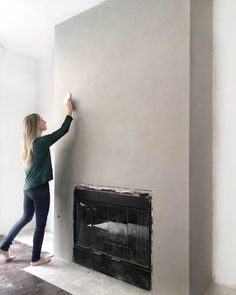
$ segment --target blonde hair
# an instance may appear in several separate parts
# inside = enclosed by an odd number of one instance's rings
[[[22,155],[21,153],[22,158],[25,168],[27,168],[31,161],[32,155],[33,141],[38,137],[39,133],[40,115],[35,113],[34,113],[27,116],[23,119],[22,142]]]

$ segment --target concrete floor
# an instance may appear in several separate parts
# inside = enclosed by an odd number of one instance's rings
[[[0,257],[0,295],[28,295],[32,294],[43,295],[71,295],[71,294],[46,281],[23,270],[22,269],[30,265],[31,258],[32,252],[32,247],[28,245],[21,243],[15,240],[11,246],[10,252],[16,256],[17,258],[7,263],[2,255]],[[2,240],[3,237],[0,237],[0,245]],[[46,252],[43,252],[43,255],[46,255]]]
[[[213,285],[202,295],[236,295],[236,289],[227,287],[214,284],[215,285]]]

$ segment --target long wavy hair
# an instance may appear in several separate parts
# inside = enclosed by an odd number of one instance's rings
[[[39,133],[40,115],[36,113],[34,113],[27,116],[23,119],[22,142],[22,154],[21,154],[24,166],[26,168],[28,167],[31,161],[32,155],[33,149],[32,151],[33,145],[33,141],[38,137]]]

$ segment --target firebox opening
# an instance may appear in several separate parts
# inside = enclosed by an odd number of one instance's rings
[[[77,263],[122,280],[129,283],[147,290],[151,290],[151,238],[152,230],[151,197],[151,191],[118,189],[111,188],[97,187],[85,185],[77,185],[74,190],[74,261]]]

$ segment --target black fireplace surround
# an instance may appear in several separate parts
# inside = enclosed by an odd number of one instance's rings
[[[73,256],[74,262],[124,281],[147,290],[151,290],[151,240],[152,226],[151,203],[151,196],[150,192],[138,191],[118,191],[114,189],[101,188],[100,189],[85,185],[77,185],[74,190],[74,241]]]

